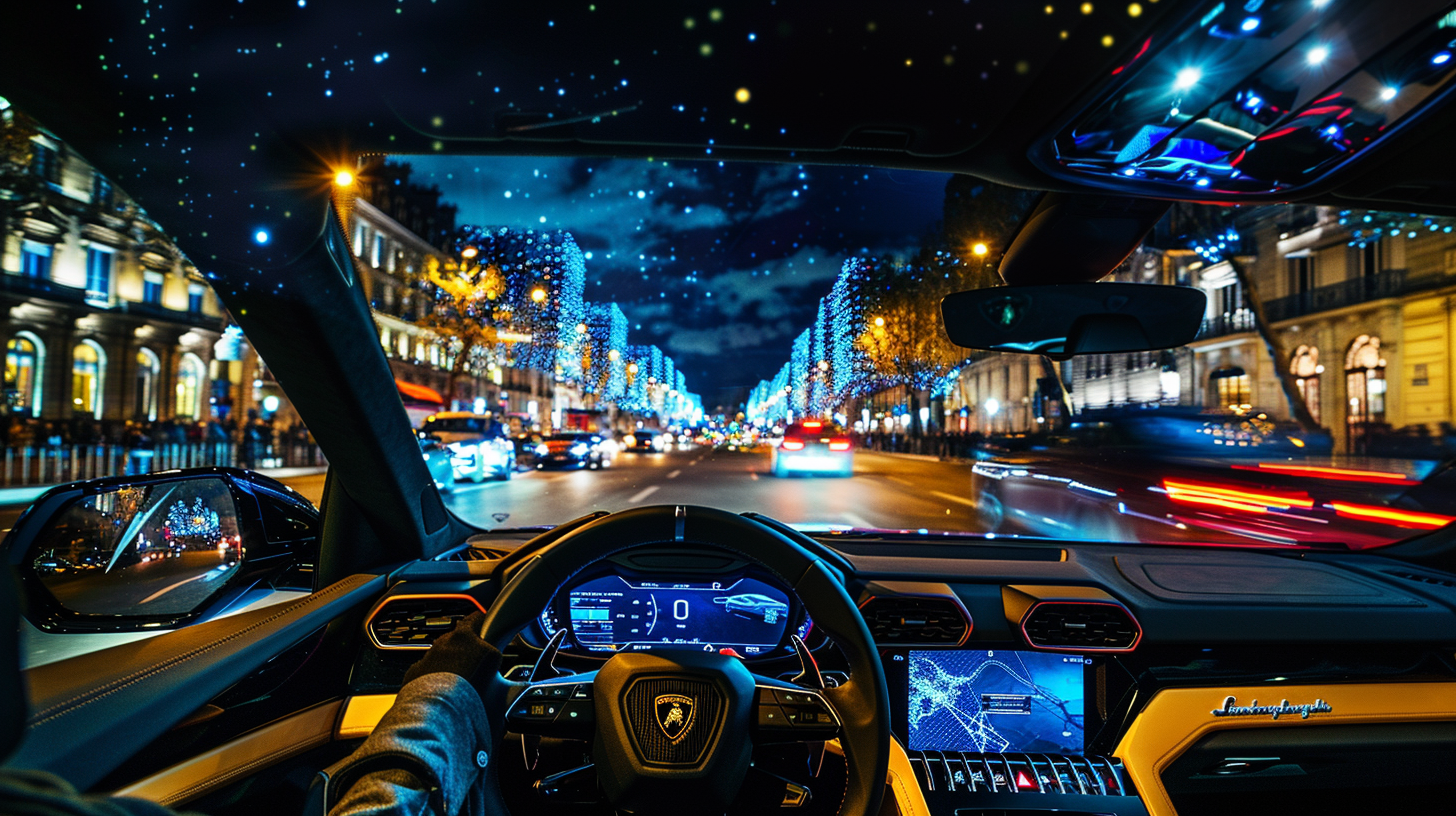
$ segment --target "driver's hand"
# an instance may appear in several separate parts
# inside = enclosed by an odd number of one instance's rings
[[[485,618],[484,614],[478,611],[461,620],[453,630],[437,639],[421,659],[409,669],[404,678],[405,686],[416,678],[432,673],[443,672],[457,675],[469,682],[483,698],[491,677],[498,671],[502,658],[502,653],[479,637]]]

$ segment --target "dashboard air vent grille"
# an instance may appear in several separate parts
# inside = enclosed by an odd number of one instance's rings
[[[969,633],[971,624],[961,607],[954,599],[943,597],[875,596],[862,606],[861,613],[874,641],[879,644],[914,644],[957,645],[964,641]]]
[[[1050,601],[1037,604],[1027,613],[1021,625],[1027,641],[1034,647],[1044,648],[1109,651],[1123,651],[1133,649],[1141,637],[1141,628],[1126,609],[1114,603],[1098,602],[1066,602]]]
[[[370,636],[377,647],[387,649],[426,649],[441,635],[453,629],[459,620],[480,609],[479,604],[467,596],[399,596],[387,600],[371,617],[366,625]]]

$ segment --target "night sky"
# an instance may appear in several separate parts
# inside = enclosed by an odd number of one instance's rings
[[[587,259],[586,300],[618,302],[627,316],[633,344],[658,344],[686,375],[689,390],[702,394],[707,406],[742,395],[734,393],[772,376],[788,358],[793,337],[813,323],[818,299],[827,293],[845,257],[858,254],[884,256],[912,254],[922,235],[941,217],[946,174],[857,168],[713,162],[409,156],[416,183],[440,185],[446,201],[459,205],[458,224],[563,229],[572,233]]]

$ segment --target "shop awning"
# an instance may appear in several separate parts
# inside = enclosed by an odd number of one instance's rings
[[[424,386],[406,382],[396,379],[396,385],[399,392],[404,398],[420,402],[429,402],[443,406],[445,402],[444,398],[434,389]]]

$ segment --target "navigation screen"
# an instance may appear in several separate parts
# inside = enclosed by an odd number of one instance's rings
[[[569,592],[569,622],[577,642],[590,651],[648,650],[666,648],[691,648],[709,651],[731,647],[743,656],[766,654],[782,643],[789,620],[789,599],[783,591],[750,577],[720,582],[679,582],[637,581],[613,574],[585,582]]]
[[[951,750],[986,753],[1023,752],[1080,755],[1084,749],[1084,657],[1061,654],[1007,650],[913,650],[908,652],[908,741],[910,750]]]

